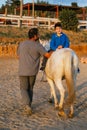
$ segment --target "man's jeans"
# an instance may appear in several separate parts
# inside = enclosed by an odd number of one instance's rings
[[[20,80],[20,87],[22,99],[22,101],[24,105],[29,105],[30,107],[32,102],[33,96],[33,89],[35,82],[36,78],[36,74],[35,76],[19,76]]]

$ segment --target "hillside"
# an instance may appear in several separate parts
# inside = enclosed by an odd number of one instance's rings
[[[15,43],[18,41],[19,41],[23,40],[27,38],[27,33],[29,29],[30,28],[27,28],[23,27],[25,28],[10,27],[0,27],[0,44],[1,42],[5,43],[5,39],[6,40],[8,44],[8,42]],[[63,30],[65,34],[66,33],[67,34],[70,40],[71,44],[80,44],[87,43],[87,31],[82,31],[76,32]],[[54,30],[50,30],[42,28],[40,28],[39,31],[40,37],[41,39],[45,39],[45,40],[50,38],[52,33],[53,33]]]
[[[3,45],[12,45],[10,44],[14,45],[13,44],[17,45],[22,41],[23,41],[28,38],[27,33],[29,29],[30,28],[25,28],[24,26],[24,28],[8,27],[0,27],[0,43],[1,47]],[[66,33],[67,34],[70,40],[71,48],[72,48],[76,51],[79,56],[86,55],[87,55],[87,31],[80,31],[76,32],[63,30],[65,34]],[[42,28],[39,28],[39,33],[41,41],[42,40],[47,40],[51,38],[51,34],[52,34],[54,30],[50,30]]]

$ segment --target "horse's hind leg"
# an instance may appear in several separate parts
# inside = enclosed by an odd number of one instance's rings
[[[59,107],[58,106],[58,101],[55,90],[54,85],[54,84],[53,80],[48,77],[47,78],[48,82],[51,88],[50,91],[51,89],[51,98],[54,97],[55,108]]]
[[[63,108],[64,98],[65,91],[63,86],[62,83],[61,78],[60,80],[57,79],[56,81],[55,79],[55,83],[57,87],[58,88],[60,93],[60,97],[59,108],[62,109]]]
[[[64,87],[63,87],[61,79],[59,80],[55,80],[55,83],[58,89],[59,89],[60,95],[59,109],[58,115],[62,117],[66,118],[66,114],[65,114],[63,106],[64,102],[64,98],[65,92]]]

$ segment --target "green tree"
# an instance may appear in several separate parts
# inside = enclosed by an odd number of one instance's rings
[[[78,7],[78,4],[76,2],[72,2],[71,5],[73,7]]]
[[[17,6],[21,5],[20,4],[20,0],[7,0],[6,3],[6,5]]]
[[[49,4],[48,0],[47,2],[42,0],[37,0],[37,2],[35,3],[40,4]]]
[[[4,14],[5,10],[5,6],[3,4],[0,9],[0,13],[3,14]]]
[[[8,12],[9,14],[13,14],[14,12],[14,8],[15,8],[20,5],[20,0],[7,0],[5,6],[6,8],[7,6]]]
[[[67,30],[72,30],[77,31],[78,21],[78,19],[77,19],[75,11],[67,9],[63,9],[60,13],[60,16],[59,17],[61,21],[63,28]]]
[[[41,16],[42,14],[46,17],[50,16],[49,15],[49,12],[45,10],[46,11],[36,11],[36,16]],[[46,5],[50,3],[48,1],[38,0],[36,2],[36,4],[46,4]]]
[[[9,0],[11,1],[11,5],[15,7],[19,6],[20,4],[20,0]]]
[[[11,4],[11,0],[7,0],[5,3],[7,3],[5,4],[10,6]]]

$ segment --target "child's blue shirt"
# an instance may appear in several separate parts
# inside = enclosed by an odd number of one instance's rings
[[[67,36],[63,33],[61,33],[61,36],[58,36],[55,32],[52,36],[52,38],[50,42],[50,49],[54,51],[58,48],[58,46],[62,45],[64,49],[65,48],[68,48],[70,44],[69,45],[69,40]]]

